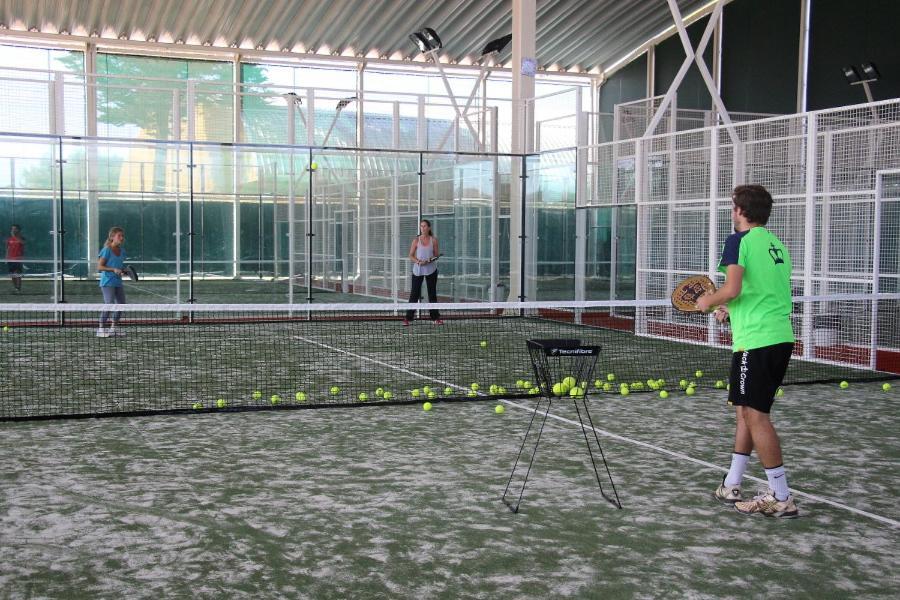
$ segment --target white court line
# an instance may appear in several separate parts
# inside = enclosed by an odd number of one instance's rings
[[[728,469],[712,463],[699,459],[646,442],[616,434],[594,427],[595,432],[613,439],[634,445],[689,462],[722,472],[727,473]],[[308,342],[330,350],[346,354],[362,360],[366,360],[414,376],[432,380],[457,389],[464,390],[468,388],[444,381],[369,357],[361,355],[300,336],[293,336],[294,338]],[[793,494],[818,502],[826,504],[900,528],[900,521],[895,520],[839,503],[795,488],[790,488]],[[564,417],[549,412],[549,417],[562,422],[586,429],[591,428]],[[515,401],[500,399],[502,403],[530,412],[536,411]],[[761,483],[767,484],[769,481],[745,474],[745,478]],[[481,391],[477,395],[485,395]]]

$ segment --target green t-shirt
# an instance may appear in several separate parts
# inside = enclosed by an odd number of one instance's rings
[[[719,271],[726,272],[729,265],[736,264],[744,268],[741,293],[728,303],[733,339],[733,351],[748,350],[783,343],[795,341],[790,316],[792,309],[791,281],[792,265],[789,253],[781,241],[764,227],[756,226],[745,232],[735,233],[727,238],[719,265]]]

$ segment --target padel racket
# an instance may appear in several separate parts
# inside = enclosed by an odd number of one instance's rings
[[[123,267],[122,272],[123,276],[127,276],[134,282],[139,281],[139,277],[137,272],[135,268],[130,265],[126,265],[128,266]]]
[[[677,284],[671,295],[671,300],[673,307],[679,311],[688,313],[693,312],[701,312],[696,303],[701,296],[707,293],[713,293],[716,289],[714,282],[708,277],[704,275],[695,275],[684,280]]]
[[[442,255],[435,255],[428,259],[426,259],[422,261],[421,260],[421,265],[428,264],[437,260]]]

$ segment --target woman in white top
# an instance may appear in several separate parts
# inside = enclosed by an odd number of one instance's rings
[[[422,295],[422,284],[424,279],[427,286],[428,301],[432,303],[437,302],[436,286],[438,273],[434,260],[440,256],[438,240],[432,235],[431,222],[424,218],[420,223],[420,234],[412,242],[408,256],[413,263],[411,292],[409,299],[410,304],[418,303]],[[438,310],[431,309],[430,316],[435,325],[443,324]],[[409,309],[406,314],[403,324],[407,327],[415,316],[415,309]]]

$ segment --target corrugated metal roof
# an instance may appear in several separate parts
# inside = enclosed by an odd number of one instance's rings
[[[257,49],[355,57],[381,57],[399,61],[422,60],[407,35],[426,26],[436,30],[444,43],[443,56],[451,63],[468,64],[477,61],[486,42],[512,32],[512,3],[507,0],[0,0],[0,23],[10,29],[138,41],[179,42],[187,45]],[[665,0],[537,0],[536,55],[541,69],[587,72],[604,68],[671,25],[673,21]],[[677,0],[684,17],[707,4],[709,0]],[[511,58],[511,45],[499,58],[505,65]]]

